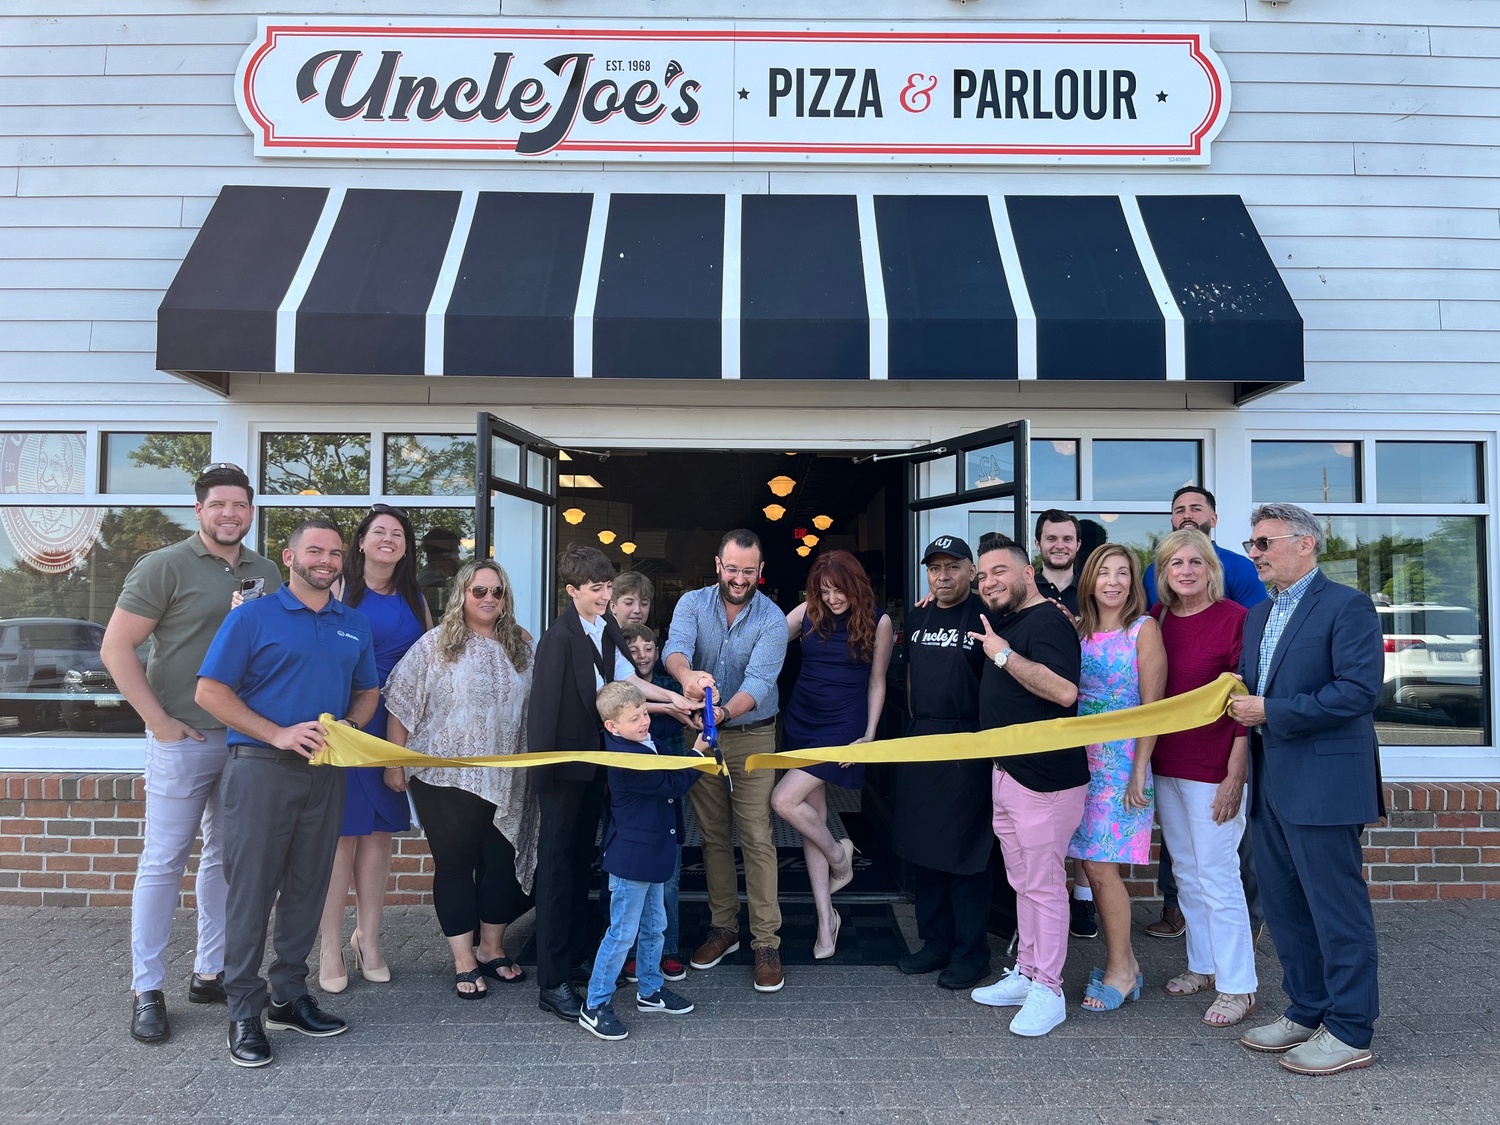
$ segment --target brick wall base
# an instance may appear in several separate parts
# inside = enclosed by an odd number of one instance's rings
[[[0,905],[129,906],[143,840],[144,780],[137,774],[0,774]],[[1500,899],[1500,783],[1408,783],[1387,784],[1388,819],[1367,829],[1364,853],[1372,900]],[[387,901],[394,904],[431,903],[432,860],[423,836],[414,832],[397,836]],[[1155,898],[1155,844],[1152,864],[1132,867],[1126,881],[1133,896]],[[191,908],[198,853],[195,849],[182,885],[182,905]]]

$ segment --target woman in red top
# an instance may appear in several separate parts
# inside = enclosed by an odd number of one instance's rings
[[[1158,737],[1151,763],[1156,779],[1157,816],[1179,881],[1179,903],[1187,923],[1188,971],[1167,982],[1166,992],[1183,996],[1216,987],[1218,995],[1205,1014],[1204,1023],[1230,1027],[1255,1010],[1257,982],[1248,911],[1241,881],[1238,845],[1246,827],[1245,788],[1249,764],[1248,733],[1226,715],[1208,726]],[[1225,597],[1223,568],[1206,534],[1187,528],[1167,534],[1156,550],[1155,572],[1160,604],[1152,611],[1159,621],[1168,661],[1167,698],[1190,691],[1239,666],[1246,609]]]

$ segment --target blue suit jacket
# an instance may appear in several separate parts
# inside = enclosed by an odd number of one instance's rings
[[[1328,579],[1320,572],[1313,580],[1277,642],[1265,691],[1266,721],[1259,754],[1254,755],[1253,785],[1274,800],[1279,818],[1295,825],[1364,825],[1385,815],[1373,714],[1382,688],[1384,671],[1383,638],[1374,605],[1367,595]],[[1259,647],[1273,602],[1267,601],[1250,609],[1245,623],[1240,672],[1252,694],[1259,680]]]
[[[601,865],[606,872],[637,882],[664,883],[671,877],[684,831],[682,799],[702,775],[698,770],[639,771],[609,766],[610,816],[604,833]],[[646,754],[653,752],[642,744],[625,740],[606,731],[604,737],[606,751]]]

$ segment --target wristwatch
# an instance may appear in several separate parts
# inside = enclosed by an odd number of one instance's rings
[[[994,654],[992,660],[997,668],[1005,668],[1013,650],[1009,647]]]

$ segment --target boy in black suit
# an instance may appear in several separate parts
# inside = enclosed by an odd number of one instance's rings
[[[527,724],[529,751],[599,751],[603,740],[594,698],[600,686],[616,680],[630,680],[647,698],[688,707],[685,698],[637,678],[624,637],[609,612],[614,569],[602,552],[582,544],[572,544],[558,558],[558,577],[571,601],[544,634],[537,647]],[[596,765],[582,762],[535,768],[532,785],[540,804],[540,828],[535,885],[539,1007],[573,1023],[580,1015],[580,1000],[569,980],[588,980],[587,957],[593,946],[588,896],[597,829],[603,809],[605,777]]]
[[[683,1015],[693,1010],[693,1004],[665,987],[660,966],[665,927],[664,886],[673,873],[684,826],[682,799],[698,777],[697,770],[639,771],[610,766],[608,771],[611,817],[603,843],[602,866],[609,875],[612,919],[595,959],[587,996],[577,1022],[600,1039],[619,1040],[629,1035],[614,1013],[611,1003],[618,976],[632,945],[639,938],[637,1009]],[[597,694],[597,709],[604,722],[606,750],[618,752],[657,754],[650,735],[651,720],[643,693],[627,682],[607,683]],[[694,749],[701,753],[701,737]]]

